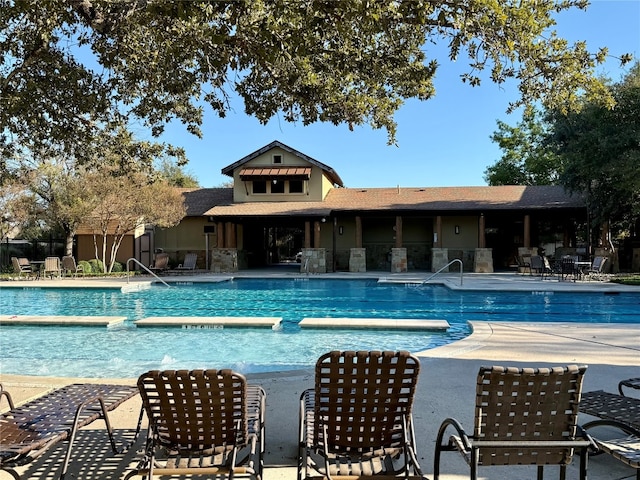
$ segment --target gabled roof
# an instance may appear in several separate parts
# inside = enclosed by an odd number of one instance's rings
[[[332,211],[351,211],[408,210],[429,212],[440,211],[519,210],[585,208],[584,198],[579,194],[571,195],[561,186],[480,186],[476,187],[417,187],[332,189],[324,201]]]
[[[343,182],[337,173],[330,167],[295,149],[286,145],[281,142],[276,140],[248,155],[222,169],[221,173],[228,176],[233,177],[233,172],[239,167],[265,153],[275,148],[279,148],[306,161],[307,162],[318,167],[324,171],[332,183],[341,187],[343,186]]]
[[[491,211],[581,209],[586,207],[584,199],[581,195],[570,195],[560,186],[487,186],[483,187],[348,188],[331,189],[324,201],[310,202],[253,202],[233,203],[231,188],[203,189],[185,192],[185,199],[189,216],[241,216],[245,217],[268,216],[328,216],[335,212],[419,212],[429,216],[439,212],[461,213],[466,212]]]
[[[200,188],[198,189],[181,189],[185,202],[187,216],[202,216],[215,205],[229,205],[233,204],[233,188]]]

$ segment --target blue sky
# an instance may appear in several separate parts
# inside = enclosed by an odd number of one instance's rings
[[[465,69],[464,62],[452,63],[442,56],[435,83],[437,96],[425,102],[409,101],[396,113],[398,146],[387,146],[387,136],[384,130],[373,130],[365,126],[350,131],[345,125],[316,124],[306,127],[299,123],[288,123],[280,118],[274,118],[265,126],[244,114],[243,103],[237,102],[225,119],[219,119],[208,111],[203,127],[203,140],[186,133],[182,125],[169,125],[161,140],[185,148],[189,161],[186,170],[197,178],[202,187],[215,187],[231,179],[220,173],[221,169],[274,140],[278,140],[334,168],[348,187],[388,187],[477,186],[486,184],[483,178],[485,169],[500,158],[501,152],[490,139],[498,119],[514,126],[520,119],[520,113],[506,114],[507,105],[518,97],[515,84],[498,86],[488,81],[474,88],[461,83],[459,76]],[[594,0],[586,11],[573,9],[558,16],[556,29],[560,35],[571,42],[585,39],[591,52],[607,45],[610,55],[633,54],[636,60],[640,57],[640,0]],[[615,81],[620,80],[629,67],[620,68],[619,62],[612,58],[597,71]]]

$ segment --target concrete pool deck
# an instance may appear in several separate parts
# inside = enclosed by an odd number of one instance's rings
[[[467,430],[471,430],[475,389],[475,378],[481,365],[543,366],[571,364],[589,364],[583,391],[600,390],[615,392],[620,379],[640,376],[640,324],[522,323],[472,322],[473,333],[465,339],[449,345],[418,353],[421,360],[421,370],[414,411],[419,459],[426,476],[432,478],[434,444],[439,424],[447,417],[456,417]],[[250,382],[262,385],[267,391],[265,480],[292,480],[296,478],[297,431],[298,399],[303,390],[313,386],[313,371],[309,369],[291,372],[247,375]],[[143,443],[139,438],[136,447],[121,455],[111,455],[101,422],[97,421],[79,433],[71,460],[70,477],[82,479],[122,479],[128,466],[137,459],[136,451]],[[546,291],[571,290],[608,292],[623,291],[640,291],[640,287],[627,287],[599,282],[558,282],[511,274],[465,274],[463,287],[471,289],[516,289],[536,290],[539,284]],[[79,381],[135,384],[135,379],[76,379],[0,374],[0,381],[19,403],[42,394],[50,389]],[[57,479],[65,444],[58,444],[33,463],[20,468],[24,478],[39,479]],[[590,458],[589,469],[590,478],[600,480],[635,479],[634,470],[607,456],[601,455]],[[110,418],[118,434],[130,438],[136,423],[140,404],[139,398],[134,398],[115,410]],[[535,470],[528,467],[480,468],[480,478],[502,480],[518,478],[535,478]],[[468,468],[460,455],[451,453],[443,457],[441,480],[459,480],[468,477]],[[79,287],[91,282],[95,287],[98,281],[73,279],[69,280],[42,280],[34,283],[59,287],[68,284]],[[459,283],[459,274],[446,274],[441,277],[446,282]],[[577,468],[573,464],[568,471],[568,479],[577,478]],[[548,468],[547,478],[555,478],[557,469]],[[22,282],[0,282],[0,289],[10,283],[27,284]],[[6,472],[1,472],[0,479],[11,478]],[[585,423],[589,417],[581,415],[580,422]],[[181,276],[178,281],[189,281],[187,276]],[[415,273],[402,278],[416,278]],[[379,273],[366,278],[379,278]]]

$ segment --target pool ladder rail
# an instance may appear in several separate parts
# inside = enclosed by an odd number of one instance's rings
[[[164,284],[165,286],[169,287],[171,286],[159,277],[147,267],[138,260],[135,258],[129,258],[127,261],[127,283],[129,283],[130,275],[129,276],[130,270],[130,262],[133,262],[132,261],[153,276],[160,282]]]
[[[451,265],[455,263],[459,263],[460,267],[460,286],[464,285],[463,284],[463,262],[459,259],[454,259],[441,268],[426,279],[422,281],[422,284],[429,282],[429,281]]]

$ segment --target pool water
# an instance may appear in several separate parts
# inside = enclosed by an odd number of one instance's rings
[[[333,349],[398,350],[422,351],[466,337],[470,332],[467,320],[546,322],[640,323],[640,294],[622,293],[611,295],[600,293],[508,292],[453,291],[443,286],[384,284],[369,280],[241,279],[222,283],[175,284],[169,288],[159,285],[148,289],[124,293],[113,289],[0,289],[0,315],[114,315],[128,318],[124,324],[111,328],[69,327],[4,326],[0,332],[1,350],[0,371],[4,373],[42,375],[96,377],[135,377],[146,370],[160,368],[231,368],[242,373],[251,373],[309,368],[321,354]],[[297,322],[306,317],[338,317],[444,319],[452,325],[448,332],[423,332],[337,329],[317,330],[300,329]],[[132,321],[153,316],[255,316],[284,318],[279,330],[246,328],[202,329],[158,328],[136,328]]]

